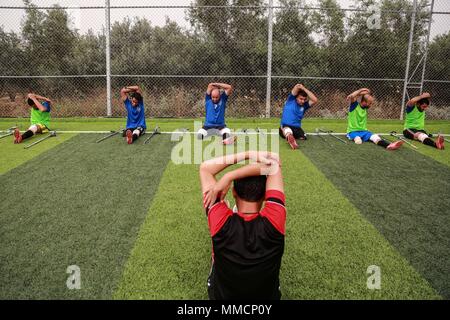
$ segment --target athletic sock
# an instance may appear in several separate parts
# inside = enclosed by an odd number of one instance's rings
[[[390,142],[387,141],[382,139],[383,140],[381,140],[376,144],[385,148],[387,148],[389,146]]]
[[[22,134],[22,139],[26,139],[33,136],[34,134],[31,130],[27,130],[26,132]]]
[[[132,136],[132,140],[133,142],[137,139],[138,139],[139,136],[137,134],[133,134]]]
[[[423,144],[435,147],[437,148],[436,144],[433,140],[429,138],[425,138],[423,142]]]

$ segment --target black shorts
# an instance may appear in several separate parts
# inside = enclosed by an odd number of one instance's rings
[[[203,126],[202,128],[207,131],[212,129],[221,130],[225,128],[225,126]]]
[[[139,130],[140,134],[138,135],[140,136],[144,134],[145,134],[146,129],[141,127],[136,127],[138,128],[127,128],[127,129],[123,131],[123,137],[126,137],[126,132],[127,130],[131,130],[133,132],[135,130]]]
[[[279,128],[279,134],[282,138],[286,138],[284,135],[282,128],[290,128],[292,131],[295,139],[299,139],[306,140],[307,138],[305,134],[305,133],[301,127],[299,128],[287,126],[284,126]]]
[[[220,131],[227,127],[225,126],[203,126],[202,128],[207,131],[208,136],[216,135],[220,135]],[[230,135],[227,133],[224,134],[228,137]]]
[[[403,132],[404,137],[414,140],[414,133],[420,132],[425,134],[430,137],[430,136],[427,132],[423,130],[411,129],[405,129]]]

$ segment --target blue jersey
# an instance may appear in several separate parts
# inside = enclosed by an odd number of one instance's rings
[[[301,121],[304,116],[305,111],[310,108],[309,101],[305,102],[305,104],[301,105],[298,104],[294,95],[290,94],[289,95],[283,109],[281,121],[281,126],[287,126],[297,128],[301,128]]]
[[[225,113],[226,105],[228,97],[224,91],[220,97],[219,103],[215,104],[213,102],[210,94],[206,94],[205,103],[206,114],[204,126],[225,126]]]
[[[140,101],[136,107],[133,107],[130,100],[127,98],[124,102],[125,106],[127,110],[127,121],[126,128],[134,128],[141,127],[145,129],[146,129],[145,113],[144,108],[143,100]]]
[[[49,102],[47,101],[45,101],[41,103],[43,106],[47,108],[46,112],[51,112],[51,106]]]

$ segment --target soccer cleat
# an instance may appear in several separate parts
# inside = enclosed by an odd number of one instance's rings
[[[236,141],[237,137],[236,136],[232,136],[228,138],[227,138],[222,141],[224,145],[230,145],[234,143]]]
[[[388,150],[395,150],[399,148],[403,145],[404,141],[399,140],[399,141],[394,142],[390,143],[387,147]]]
[[[22,141],[22,137],[20,133],[20,131],[17,127],[14,131],[14,143],[17,144],[21,143]]]
[[[131,130],[127,130],[126,133],[127,142],[128,144],[132,144],[133,142],[132,134]]]
[[[298,148],[298,145],[295,138],[292,134],[289,134],[286,139],[287,139],[288,142],[292,149],[294,150]]]
[[[442,150],[444,149],[444,137],[439,134],[438,135],[435,142],[437,149]]]

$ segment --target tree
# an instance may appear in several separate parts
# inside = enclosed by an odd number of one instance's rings
[[[209,0],[196,0],[188,11],[189,19],[198,36],[203,39],[204,43],[211,42],[215,45],[211,46],[203,46],[213,51],[204,53],[210,57],[214,52],[215,58],[210,60],[214,65],[218,60],[220,63],[220,70],[222,74],[248,75],[258,75],[265,74],[267,62],[267,24],[266,9],[262,0],[221,0],[217,1]],[[217,6],[224,6],[218,9]],[[206,6],[216,6],[214,7],[204,7]]]
[[[0,26],[0,49],[0,62],[0,75],[5,76],[13,76],[24,75],[23,67],[25,62],[25,57],[21,47],[21,41],[19,36],[13,32],[8,33],[4,31],[3,27]],[[2,78],[0,81],[0,94],[7,90],[12,100],[14,100],[15,94],[20,83],[20,79],[8,79]]]
[[[437,36],[429,46],[429,52],[427,66],[426,79],[431,80],[443,80],[448,81],[450,78],[450,66],[449,62],[450,56],[450,31],[445,34]],[[431,93],[435,96],[434,101],[438,100],[441,101],[447,105],[450,100],[450,92],[448,83],[443,84],[425,83],[426,88],[431,87]]]
[[[31,4],[29,0],[23,0],[27,7],[26,12],[26,17],[22,27],[22,36],[24,40],[24,44],[25,52],[28,64],[27,67],[29,75],[64,75],[71,70],[71,63],[73,51],[76,39],[76,35],[69,27],[69,18],[67,12],[58,6],[44,12],[38,10],[35,5]]]

